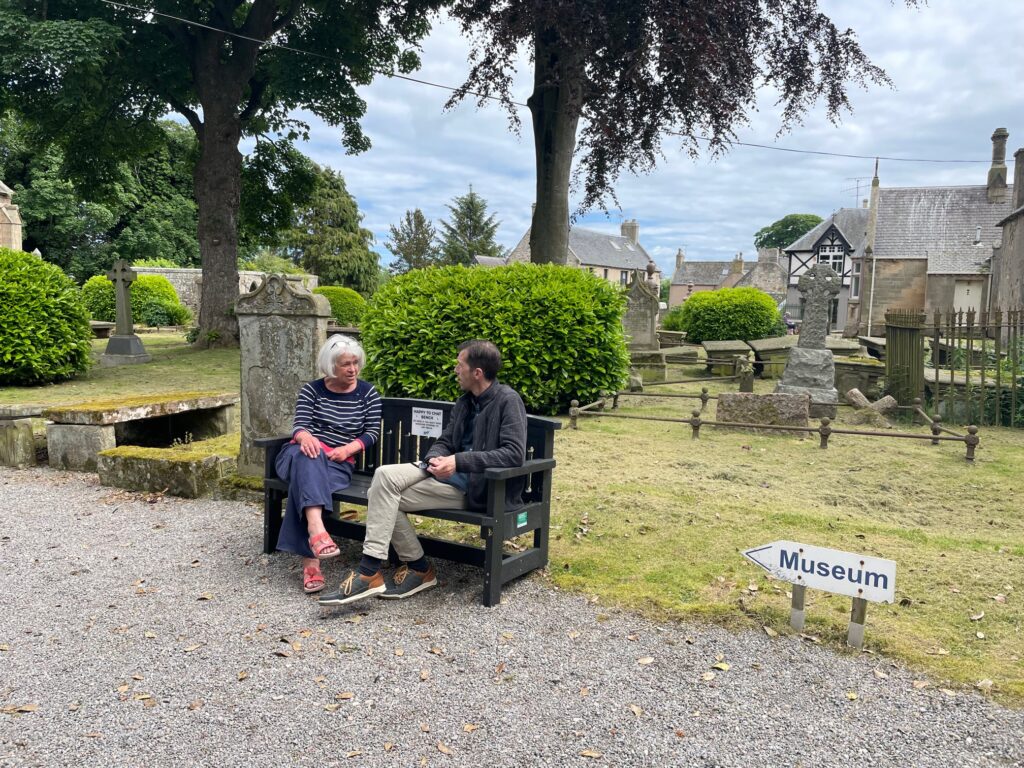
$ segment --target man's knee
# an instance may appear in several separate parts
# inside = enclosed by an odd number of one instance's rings
[[[371,492],[375,486],[394,492],[400,492],[403,488],[404,484],[400,481],[402,473],[402,465],[394,464],[390,464],[377,467],[374,472],[371,484]]]

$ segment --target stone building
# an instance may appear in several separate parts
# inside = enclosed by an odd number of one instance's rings
[[[18,207],[12,203],[14,192],[0,180],[0,247],[15,250],[22,251],[23,239],[22,231],[23,223]]]
[[[1001,245],[993,251],[991,271],[992,275],[992,306],[1006,310],[1024,308],[1024,148],[1019,148],[1014,155],[1015,166],[1010,214],[996,224],[1001,230]]]
[[[803,319],[803,300],[797,288],[800,277],[816,264],[824,264],[832,268],[842,279],[840,292],[832,301],[829,317],[830,330],[843,331],[846,322],[849,300],[858,298],[861,284],[860,275],[861,261],[867,242],[867,227],[869,212],[865,201],[864,208],[841,208],[784,249],[788,273],[787,310],[794,319]]]
[[[786,269],[780,265],[778,249],[759,249],[757,261],[750,263],[744,261],[742,253],[738,253],[731,261],[687,261],[683,249],[678,249],[676,257],[676,266],[670,286],[668,306],[673,307],[682,303],[693,293],[736,287],[753,287],[768,293],[780,304],[786,297]]]
[[[923,308],[926,312],[969,309],[986,310],[990,305],[993,248],[999,244],[1002,235],[999,225],[1012,217],[1013,187],[1006,184],[1005,150],[1008,132],[1000,127],[992,136],[992,161],[986,185],[882,189],[877,171],[872,182],[865,246],[861,254],[854,253],[851,265],[851,284],[844,335],[883,335],[885,311],[891,308]]]
[[[646,275],[648,264],[655,264],[653,280],[660,282],[661,273],[654,261],[639,242],[639,223],[634,219],[622,222],[618,236],[579,227],[570,227],[568,245],[569,253],[568,264],[587,270],[610,282],[624,286],[631,282],[636,269]],[[530,261],[529,228],[509,255],[508,263]]]

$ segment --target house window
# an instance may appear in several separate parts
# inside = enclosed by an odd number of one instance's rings
[[[609,271],[606,267],[603,270],[603,278],[607,280],[609,276]]]
[[[859,299],[860,293],[862,262],[858,260],[852,264],[852,275],[850,289],[850,300]]]
[[[620,271],[620,285],[624,286],[627,285],[629,275],[627,271]]]
[[[817,263],[829,266],[842,277],[845,255],[845,247],[841,244],[823,244],[819,246],[817,254]]]

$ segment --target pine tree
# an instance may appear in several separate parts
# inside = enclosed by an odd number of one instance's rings
[[[413,269],[422,268],[439,264],[441,259],[441,254],[436,241],[437,234],[434,227],[419,208],[413,211],[407,210],[403,219],[399,224],[390,226],[390,239],[385,242],[385,246],[395,255],[396,259],[389,269],[392,274],[403,274]]]
[[[455,197],[452,204],[446,206],[451,213],[451,222],[441,220],[442,233],[439,239],[443,263],[457,265],[471,265],[475,256],[495,257],[499,258],[505,255],[502,247],[495,242],[495,235],[500,222],[496,221],[494,214],[487,215],[487,202],[470,188],[469,194]]]
[[[337,285],[351,288],[366,296],[373,294],[378,282],[378,255],[369,248],[373,236],[371,231],[360,227],[361,216],[354,198],[348,193],[342,176],[327,168],[317,168],[317,180],[310,201],[296,211],[295,226],[284,234],[282,239],[293,256],[308,271],[319,276],[321,285]]]

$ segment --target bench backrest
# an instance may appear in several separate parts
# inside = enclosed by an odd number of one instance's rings
[[[362,455],[362,459],[357,463],[356,472],[370,474],[377,465],[417,461],[422,459],[435,441],[435,438],[413,434],[414,418],[421,423],[427,416],[436,420],[439,411],[441,428],[448,424],[454,404],[450,402],[384,397],[382,401],[382,427],[381,438],[375,450]],[[526,459],[553,458],[554,431],[561,428],[560,420],[545,417],[528,415]],[[537,483],[530,483],[524,495],[524,500],[540,499],[544,489]]]

